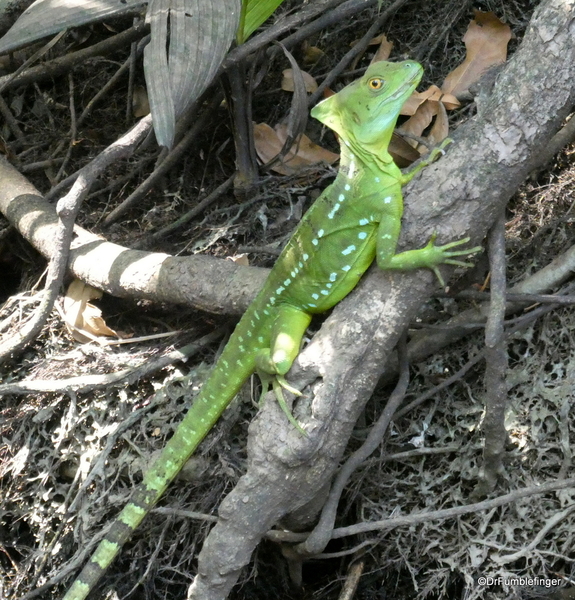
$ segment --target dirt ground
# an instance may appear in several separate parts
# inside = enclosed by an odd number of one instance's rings
[[[163,447],[206,375],[235,316],[215,315],[182,306],[104,295],[97,303],[106,324],[125,338],[122,344],[81,343],[72,337],[56,309],[38,337],[20,356],[0,366],[0,384],[30,381],[54,382],[54,391],[3,395],[0,408],[0,597],[15,600],[60,573],[121,509],[152,455]],[[573,582],[573,488],[531,497],[490,510],[336,540],[327,547],[326,556],[303,564],[299,588],[278,545],[264,540],[233,592],[232,599],[336,599],[356,568],[362,570],[354,599],[574,598],[567,589]],[[269,267],[304,212],[333,177],[336,167],[314,166],[289,176],[266,171],[249,191],[228,189],[194,217],[170,233],[153,236],[189,211],[235,173],[234,129],[225,100],[214,109],[184,155],[116,223],[104,224],[105,218],[151,174],[160,152],[152,140],[128,159],[110,166],[84,203],[77,223],[117,244],[176,255],[204,253],[223,258],[247,254],[251,265]],[[455,382],[394,423],[384,444],[353,476],[339,505],[337,526],[468,504],[482,467],[484,366],[480,361]],[[154,514],[143,523],[109,571],[103,586],[115,589],[119,598],[182,598],[194,575],[197,556],[221,501],[243,473],[248,423],[257,411],[257,382],[248,383],[161,502],[161,506],[198,513],[198,519]],[[506,427],[508,432],[503,476],[496,495],[570,474],[574,426],[571,405],[575,384],[574,315],[568,304],[546,312],[508,339]],[[24,137],[16,140],[6,124],[1,132],[0,150],[44,195],[112,143],[134,123],[126,73],[97,103],[71,139],[71,97],[78,116],[130,54],[128,46],[104,57],[94,57],[74,66],[73,72],[2,93],[17,120]],[[384,23],[381,30],[393,44],[392,59],[413,58],[426,68],[421,90],[441,82],[465,57],[463,37],[475,10],[490,11],[512,28],[509,56],[518,46],[538,1],[432,2],[412,0]],[[567,147],[544,169],[533,172],[506,208],[506,231],[509,286],[542,268],[571,245],[574,180],[573,147]],[[47,262],[0,216],[0,335],[13,335],[35,307]],[[412,365],[407,403],[457,372],[485,346],[481,329],[420,363]],[[309,43],[323,52],[320,61],[304,67],[320,82],[377,17],[376,6],[316,33]],[[218,331],[188,361],[177,360],[144,375],[79,393],[61,390],[56,381],[70,377],[108,374],[143,364]],[[252,97],[253,122],[276,125],[289,110],[291,95],[280,88],[282,71],[290,65],[278,53],[268,65]],[[70,31],[50,50],[47,60],[91,45],[131,25],[131,16]],[[426,304],[412,332],[440,323],[480,300],[438,296]],[[478,576],[560,578],[564,591],[533,586],[480,588]],[[356,450],[379,413],[390,387],[383,382],[369,403],[348,451]],[[483,289],[488,266],[484,259],[455,289]],[[333,152],[338,152],[336,139],[310,119],[306,134]],[[475,114],[472,98],[448,114],[451,132]],[[370,62],[375,45],[331,87],[338,90]],[[60,581],[40,598],[58,598],[66,586]],[[137,90],[144,86],[141,58],[134,73]],[[305,51],[298,46],[293,55],[303,65]],[[288,2],[278,10],[297,10],[297,2]],[[442,449],[428,453],[419,451],[423,446]],[[153,336],[173,331],[167,339]]]

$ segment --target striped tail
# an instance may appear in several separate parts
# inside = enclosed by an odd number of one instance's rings
[[[237,393],[246,379],[254,372],[253,352],[241,352],[242,335],[249,326],[247,322],[248,311],[232,335],[221,356],[193,404],[156,461],[144,475],[143,481],[134,491],[129,502],[120,513],[106,536],[100,543],[83,569],[62,600],[84,600],[97,583],[131,535],[158,500],[192,454],[217,421],[222,413]]]

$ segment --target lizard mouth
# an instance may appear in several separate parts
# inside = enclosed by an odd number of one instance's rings
[[[416,73],[392,94],[384,99],[382,105],[396,100],[405,94],[406,90],[410,89],[411,87],[415,88],[416,87],[420,77],[420,73]]]

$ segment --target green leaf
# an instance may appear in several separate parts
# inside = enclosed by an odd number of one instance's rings
[[[242,16],[237,35],[237,43],[241,44],[263,23],[268,19],[282,2],[284,0],[243,0],[242,12]]]

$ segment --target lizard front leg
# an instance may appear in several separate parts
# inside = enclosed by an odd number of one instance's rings
[[[444,264],[448,264],[465,267],[472,267],[472,263],[461,261],[457,257],[476,253],[482,249],[480,246],[467,249],[452,250],[456,247],[468,243],[470,238],[468,237],[439,246],[435,245],[435,233],[424,248],[395,253],[401,227],[400,218],[402,211],[402,197],[387,196],[383,202],[389,202],[379,224],[376,246],[377,265],[384,270],[407,270],[419,268],[428,268],[433,271],[442,287],[446,287],[438,266]]]
[[[277,313],[272,328],[269,348],[260,349],[256,354],[255,359],[256,369],[262,382],[262,399],[271,384],[274,390],[278,403],[290,422],[303,434],[306,433],[297,422],[287,407],[282,391],[282,387],[295,395],[301,395],[299,391],[289,385],[284,376],[289,370],[300,350],[302,339],[311,320],[310,314],[296,307],[289,305],[280,305],[275,309]]]
[[[423,169],[445,154],[444,148],[454,141],[450,138],[445,138],[440,144],[432,149],[427,156],[424,157],[411,168],[403,172],[400,181],[402,186],[406,185],[409,182]]]

